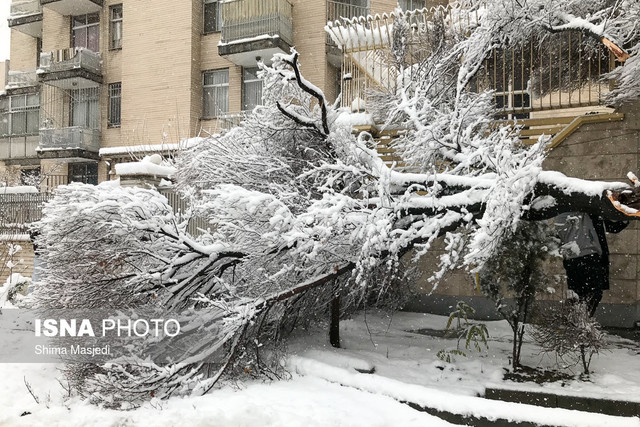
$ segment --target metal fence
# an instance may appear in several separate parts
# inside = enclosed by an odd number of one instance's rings
[[[51,192],[39,193],[2,194],[0,189],[0,235],[9,236],[28,234],[30,224],[39,221],[42,217],[43,205],[50,200],[55,196]],[[167,198],[169,205],[173,207],[175,213],[179,214],[181,219],[188,219],[187,232],[193,236],[201,235],[203,230],[211,228],[210,224],[203,218],[193,217],[189,216],[190,210],[187,200],[183,198],[173,190],[160,190],[159,192]]]
[[[193,236],[198,236],[202,234],[202,230],[206,230],[211,228],[211,226],[204,218],[191,216],[190,207],[186,199],[185,199],[178,193],[170,189],[163,189],[158,191],[167,198],[169,205],[173,207],[175,213],[179,215],[184,219],[188,219],[187,232]]]
[[[287,0],[234,0],[221,3],[222,9],[222,42],[227,43],[239,40],[249,39],[265,35],[278,36],[289,45],[293,45],[292,14],[292,4]]]
[[[12,235],[27,234],[29,230],[29,225],[41,219],[44,203],[53,198],[50,193],[0,194],[0,235]]]
[[[602,77],[616,66],[615,57],[604,44],[583,37],[581,33],[569,31],[546,36],[543,40],[530,40],[524,43],[513,43],[506,48],[491,50],[471,83],[470,89],[477,91],[494,90],[497,107],[505,114],[584,106],[601,105],[606,94],[611,89],[609,84]],[[365,110],[367,97],[371,90],[393,93],[399,89],[399,64],[404,71],[403,77],[414,78],[410,74],[420,69],[419,64],[429,57],[434,38],[441,36],[443,25],[464,35],[479,21],[477,11],[465,9],[462,3],[435,8],[404,12],[394,12],[388,15],[363,16],[347,20],[343,19],[329,23],[330,33],[340,46],[344,55],[342,67],[343,82],[342,93],[342,105]],[[394,25],[400,18],[408,21],[408,32],[402,35],[407,45],[402,64],[391,54],[394,32]]]

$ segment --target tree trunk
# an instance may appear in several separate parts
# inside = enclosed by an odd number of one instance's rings
[[[340,348],[340,336],[339,332],[340,310],[340,295],[335,295],[330,304],[330,309],[331,315],[329,335],[330,343],[334,348]]]

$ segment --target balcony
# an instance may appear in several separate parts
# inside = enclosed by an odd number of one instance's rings
[[[37,86],[38,82],[36,70],[31,70],[29,71],[9,71],[7,77],[6,87],[5,89],[9,91],[22,88],[29,87]]]
[[[90,88],[99,86],[102,82],[102,62],[100,54],[81,48],[71,48],[48,52],[43,52],[40,56],[40,67],[38,71],[39,81],[54,86],[67,90]]]
[[[24,163],[24,159],[37,159],[36,149],[39,143],[38,135],[27,135],[25,136],[12,136],[0,137],[0,161],[3,161],[7,165],[12,165],[14,160],[21,164]]]
[[[219,55],[223,56],[237,65],[248,67],[255,66],[258,56],[268,62],[275,53],[288,53],[293,43],[292,14],[292,4],[287,0],[235,0],[222,3],[222,30],[221,41],[218,46]]]
[[[103,0],[40,0],[43,7],[46,7],[62,15],[68,16],[71,15],[80,15],[98,12],[102,10],[103,4]]]
[[[69,160],[76,158],[81,159],[99,159],[98,153],[100,146],[100,139],[101,135],[100,131],[79,126],[71,126],[73,127],[58,128],[40,129],[40,142],[37,151],[40,158],[50,159],[53,158],[63,158]]]
[[[42,8],[39,0],[26,0],[22,1],[12,2],[10,6],[10,14],[8,20],[8,26],[30,36],[39,38],[42,37],[42,18],[43,20]]]

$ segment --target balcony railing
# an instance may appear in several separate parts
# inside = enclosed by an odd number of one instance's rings
[[[12,2],[10,6],[10,13],[9,20],[14,19],[30,15],[42,14],[42,7],[39,0],[23,0],[25,1]]]
[[[221,3],[222,11],[222,43],[227,43],[255,39],[261,36],[277,36],[290,45],[293,45],[292,14],[292,4],[287,0],[234,0]]]
[[[68,71],[76,69],[83,69],[92,73],[98,76],[102,76],[102,62],[100,54],[87,49],[79,48],[70,48],[58,50],[51,52],[43,52],[40,56],[40,73],[48,73],[64,71]]]
[[[601,105],[610,87],[604,76],[615,67],[615,59],[603,44],[587,43],[580,33],[567,32],[549,35],[544,41],[535,40],[503,49],[491,51],[471,82],[470,89],[476,91],[494,91],[496,104],[502,115],[527,114],[531,111]],[[366,99],[372,91],[393,93],[399,89],[398,82],[399,71],[396,64],[389,60],[393,34],[390,30],[398,17],[396,12],[387,15],[348,20],[330,23],[328,32],[343,51],[342,74],[345,78],[342,89],[342,105],[358,109],[366,108]],[[458,7],[449,6],[425,11],[400,12],[411,22],[411,31],[406,35],[407,51],[403,67],[408,78],[413,79],[410,74],[422,68],[416,66],[431,55],[427,41],[435,36],[433,20],[438,19],[462,35],[466,33],[465,25],[471,25],[479,19],[475,13]]]
[[[12,89],[26,87],[36,86],[38,83],[37,77],[36,70],[31,70],[29,71],[9,71],[7,78],[7,82],[6,89]]]
[[[217,119],[217,126],[220,131],[227,131],[239,125],[247,116],[251,111],[243,111],[239,112],[232,112],[220,114]]]
[[[40,140],[39,151],[67,150],[78,149],[96,153],[100,150],[100,131],[89,129],[82,127],[76,126],[72,127],[47,129],[40,129]]]
[[[370,14],[370,10],[367,5],[348,3],[350,2],[326,0],[326,21],[332,21],[330,22],[338,21],[344,18],[350,19],[356,17],[365,17]],[[329,35],[327,35],[326,40],[327,44],[335,46],[335,43]],[[365,1],[360,3],[368,3]]]

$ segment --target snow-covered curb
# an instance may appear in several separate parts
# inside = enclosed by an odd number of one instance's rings
[[[332,366],[310,359],[293,355],[288,362],[290,369],[300,375],[313,376],[368,392],[388,396],[400,401],[414,403],[421,406],[466,417],[486,418],[491,421],[502,419],[515,423],[528,422],[546,425],[573,427],[596,427],[609,426],[624,427],[628,426],[640,427],[640,419],[636,417],[620,417],[556,408],[550,408],[492,400],[477,397],[460,395],[406,383],[373,374],[363,374]]]

